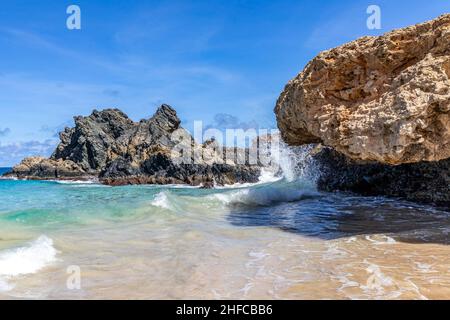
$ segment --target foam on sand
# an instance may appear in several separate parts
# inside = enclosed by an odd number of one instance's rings
[[[5,250],[0,252],[0,291],[4,291],[12,289],[12,286],[6,281],[14,277],[35,273],[37,272],[56,260],[57,251],[53,245],[53,240],[42,234],[42,236],[24,246],[12,249]]]

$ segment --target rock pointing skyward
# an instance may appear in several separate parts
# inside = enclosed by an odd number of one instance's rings
[[[195,142],[187,131],[180,126],[181,122],[174,109],[167,105],[162,105],[151,119],[134,122],[118,109],[95,110],[89,117],[75,116],[75,127],[65,129],[60,135],[61,141],[50,159],[35,157],[25,159],[6,175],[14,177],[28,179],[97,179],[106,184],[114,185],[133,184],[184,184],[209,186],[259,181],[260,171],[258,166],[242,164],[236,160],[237,153],[246,151],[237,148],[226,154],[230,159],[224,158],[218,147],[209,142],[202,145]],[[181,140],[190,147],[191,152],[183,157],[188,162],[180,161],[179,157],[174,158],[174,148],[179,145]],[[201,154],[200,159],[193,161],[194,154]]]
[[[298,145],[321,142],[355,160],[372,160],[389,164],[414,163],[424,161],[437,161],[450,158],[450,15],[444,15],[433,21],[394,31],[379,37],[364,37],[334,49],[323,52],[313,59],[297,77],[288,83],[277,103],[275,111],[283,139],[290,145]]]

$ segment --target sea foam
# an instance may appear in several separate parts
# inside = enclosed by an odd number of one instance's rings
[[[58,184],[75,185],[83,185],[88,184],[86,185],[98,184],[98,181],[90,180],[47,180],[53,182],[54,182]]]
[[[210,195],[209,197],[219,201],[226,205],[267,206],[283,202],[289,202],[298,201],[307,198],[316,197],[321,194],[313,190],[303,190],[294,186],[292,187],[285,187],[275,184],[273,185],[262,186],[257,188],[251,188],[235,191]]]
[[[170,206],[170,202],[167,195],[164,191],[162,191],[156,195],[154,199],[151,203],[153,206],[165,209],[171,209]]]
[[[0,290],[6,291],[12,289],[12,287],[7,281],[13,277],[35,273],[42,269],[51,263],[56,260],[57,251],[53,245],[53,240],[44,235],[42,235],[37,239],[22,247],[0,251]]]

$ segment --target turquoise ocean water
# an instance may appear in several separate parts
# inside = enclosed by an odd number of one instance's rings
[[[0,297],[9,298],[284,298],[388,298],[392,295],[401,298],[427,296],[432,273],[449,267],[448,233],[450,229],[450,217],[447,211],[398,200],[374,197],[366,198],[345,194],[329,194],[316,191],[313,183],[302,177],[295,179],[267,179],[259,184],[206,190],[180,186],[136,186],[110,187],[91,183],[71,182],[0,180]],[[76,291],[67,287],[68,271],[72,265],[81,270],[82,287]],[[437,275],[443,285],[450,289],[448,272]],[[433,252],[433,258],[424,257],[424,252]],[[314,287],[319,282],[326,290]],[[375,282],[368,286],[368,279]],[[444,296],[450,293],[438,291]]]

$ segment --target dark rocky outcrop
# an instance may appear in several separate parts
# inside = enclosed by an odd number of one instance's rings
[[[175,111],[169,105],[162,105],[151,119],[135,123],[127,117],[124,113],[117,109],[108,109],[101,111],[94,110],[90,116],[86,117],[79,116],[75,118],[75,128],[67,128],[60,135],[61,142],[51,157],[54,160],[62,159],[74,161],[86,172],[98,173],[105,169],[116,158],[123,157],[131,160],[134,165],[143,161],[154,151],[165,149],[169,150],[175,144],[171,139],[171,134],[180,127],[180,122]]]
[[[245,182],[257,182],[259,177],[259,168],[242,165],[231,165],[222,163],[204,164],[178,164],[172,161],[167,154],[158,153],[141,163],[139,167],[135,168],[125,159],[119,158],[110,163],[105,170],[101,172],[100,176],[103,182],[110,185],[139,184],[182,184],[210,186],[219,185],[227,185]]]
[[[180,126],[181,122],[174,109],[167,105],[162,105],[152,118],[135,123],[118,109],[94,110],[90,117],[75,116],[75,127],[65,129],[60,135],[61,142],[49,159],[37,157],[25,159],[7,175],[25,179],[65,179],[70,180],[97,179],[103,183],[113,185],[138,184],[184,184],[209,186],[259,181],[260,170],[258,166],[235,163],[236,154],[247,151],[238,149],[226,160],[219,151],[219,147],[210,142],[200,145],[195,142],[188,132]],[[180,146],[180,140],[187,148],[187,155],[173,149]]]
[[[86,180],[95,179],[95,176],[91,176],[76,163],[69,160],[56,160],[39,157],[31,157],[25,159],[18,165],[14,167],[12,171],[5,174],[5,176],[11,176],[19,178],[48,180],[53,179],[59,179],[61,178],[69,180]]]
[[[437,205],[450,208],[450,159],[443,160],[436,162],[423,162],[396,166],[383,164],[375,162],[360,162],[352,160],[330,148],[322,148],[313,156],[320,169],[321,175],[318,181],[318,186],[320,190],[331,192],[334,191],[348,191],[367,196],[385,196],[403,198],[412,201]]]

